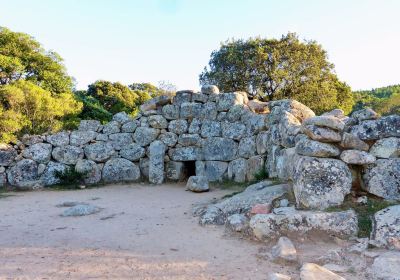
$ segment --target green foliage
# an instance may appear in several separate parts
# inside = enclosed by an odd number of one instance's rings
[[[14,32],[4,27],[0,27],[0,85],[6,85],[19,80],[27,80],[39,86],[55,95],[71,91],[73,84],[72,78],[68,76],[65,67],[62,63],[62,59],[57,53],[50,51],[46,51],[42,48],[41,44],[32,37],[24,33]]]
[[[77,91],[74,93],[77,99],[78,100],[83,103],[83,108],[81,112],[78,117],[81,119],[91,119],[98,120],[104,123],[111,121],[112,117],[112,113],[106,110],[100,102],[100,101],[91,96],[87,96],[86,91]]]
[[[200,77],[200,84],[216,84],[224,92],[237,91],[247,91],[253,96],[263,100],[273,100],[289,98],[298,100],[311,108],[318,113],[336,108],[340,108],[347,112],[351,110],[353,103],[350,87],[339,80],[333,71],[334,67],[327,59],[327,53],[321,46],[314,41],[301,42],[295,34],[289,33],[280,39],[269,39],[253,38],[246,40],[233,40],[223,43],[219,50],[213,51],[209,63],[209,68],[205,68]]]
[[[261,181],[269,178],[268,172],[267,172],[265,168],[262,168],[254,174],[254,177],[256,181]]]
[[[351,197],[346,197],[346,199],[342,205],[338,207],[331,207],[325,210],[329,212],[342,211],[352,209],[357,213],[358,219],[358,225],[359,229],[358,236],[361,237],[369,237],[371,233],[372,229],[372,218],[375,213],[383,209],[395,204],[395,203],[381,199],[369,197],[366,204],[362,204],[356,203],[352,201]]]
[[[64,186],[75,188],[79,186],[78,185],[83,183],[84,177],[88,174],[78,172],[73,168],[68,168],[64,171],[60,171],[56,170],[54,173],[55,177],[60,181],[59,185]]]
[[[367,107],[371,108],[382,115],[399,114],[400,112],[400,85],[395,85],[369,90],[357,91],[353,92],[355,103],[353,107],[353,111],[359,110]]]
[[[11,84],[0,87],[0,121],[1,141],[9,142],[15,140],[16,136],[27,133],[32,134],[37,134],[56,131],[62,128],[64,120],[80,112],[82,104],[76,101],[71,93],[62,93],[54,96],[48,91],[28,81],[20,80]]]

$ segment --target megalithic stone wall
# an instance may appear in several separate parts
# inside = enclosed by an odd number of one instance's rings
[[[370,109],[356,112],[350,117],[345,117],[340,109],[318,116],[306,106],[294,100],[283,100],[268,102],[249,100],[245,92],[220,93],[217,87],[209,85],[202,88],[201,92],[178,91],[174,97],[160,96],[152,99],[141,106],[139,114],[134,118],[124,113],[114,115],[112,121],[104,125],[94,120],[81,121],[78,130],[61,132],[50,135],[26,135],[14,146],[4,144],[0,146],[0,183],[20,189],[30,189],[59,183],[53,172],[73,168],[86,174],[85,184],[148,181],[157,185],[167,180],[174,181],[185,180],[189,172],[207,177],[211,181],[232,180],[238,182],[252,181],[256,173],[263,169],[272,177],[292,181],[298,207],[322,209],[332,205],[340,205],[353,186],[359,186],[375,195],[388,199],[400,199],[400,117],[396,115],[380,118]]]

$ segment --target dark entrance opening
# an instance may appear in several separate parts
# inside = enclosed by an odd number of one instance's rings
[[[195,176],[196,174],[196,166],[195,161],[188,161],[184,162],[184,173],[186,178],[189,178],[191,176]]]

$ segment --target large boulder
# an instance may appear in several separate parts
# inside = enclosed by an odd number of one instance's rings
[[[15,157],[17,156],[17,152],[11,145],[3,144],[5,143],[0,143],[0,166],[9,166],[14,163]]]
[[[118,113],[117,113],[112,117],[112,121],[115,121],[121,124],[121,125],[126,123],[130,121],[132,121],[132,117],[125,112],[120,112]]]
[[[312,139],[317,141],[324,142],[339,142],[341,141],[341,137],[340,133],[335,130],[329,128],[316,126],[317,125],[302,125],[302,132]]]
[[[362,165],[374,163],[376,160],[375,156],[372,155],[367,152],[363,151],[355,150],[346,150],[341,153],[340,158],[343,161],[348,164],[355,165]]]
[[[169,154],[172,160],[175,161],[191,161],[202,160],[203,156],[202,153],[202,149],[199,147],[193,146],[190,146],[186,147],[181,147],[173,149],[169,149]]]
[[[47,164],[46,168],[40,178],[40,179],[46,187],[47,186],[54,185],[60,183],[60,179],[56,176],[56,172],[66,172],[70,167],[62,163],[52,161]]]
[[[49,135],[46,137],[46,141],[54,146],[64,146],[69,145],[70,139],[69,141],[69,137],[70,133],[66,131],[62,131],[51,135]]]
[[[173,98],[173,104],[175,105],[179,105],[179,106],[183,103],[187,102],[191,102],[191,97],[194,92],[193,90],[180,90],[179,92],[178,90]]]
[[[223,181],[226,177],[226,172],[228,167],[228,163],[227,162],[217,161],[205,161],[201,169],[197,163],[196,167],[196,174],[198,175],[205,176],[208,180],[209,181],[213,182],[218,181]]]
[[[340,160],[324,158],[306,157],[299,157],[295,164],[293,183],[293,188],[298,207],[308,209],[324,209],[331,206],[341,205],[344,200],[345,195],[349,194],[352,186],[352,177],[351,172],[347,165]]]
[[[357,136],[362,140],[376,140],[389,137],[400,137],[400,115],[390,115],[392,116],[388,116],[375,120],[368,120],[362,121],[357,125],[351,127],[351,133]]]
[[[352,210],[337,212],[307,211],[299,211],[289,207],[282,207],[280,212],[267,214],[258,214],[252,217],[250,221],[250,227],[255,237],[260,240],[268,240],[283,236],[295,237],[307,235],[311,236],[315,234],[320,234],[322,233],[327,236],[347,237],[356,235],[358,231],[358,221],[356,213]]]
[[[363,141],[357,136],[356,135],[345,132],[342,136],[342,141],[340,142],[340,146],[345,149],[352,149],[364,151],[368,151],[369,149],[369,145]]]
[[[166,178],[169,180],[176,181],[180,181],[184,179],[185,171],[185,167],[183,162],[171,161],[170,161],[166,163]]]
[[[181,134],[178,139],[178,144],[182,145],[183,146],[201,146],[202,141],[201,137],[197,134]]]
[[[132,134],[130,133],[117,133],[113,134],[110,134],[109,137],[109,142],[115,150],[120,150],[129,145],[133,142]]]
[[[97,132],[91,131],[72,131],[70,135],[70,145],[77,146],[82,146],[90,142],[96,138],[97,136]]]
[[[167,128],[168,126],[168,122],[163,116],[159,115],[151,115],[153,116],[149,116],[148,121],[150,126],[154,128],[161,129]]]
[[[373,120],[378,118],[379,116],[377,113],[370,108],[366,108],[361,110],[356,111],[351,114],[351,117],[359,121],[369,120]]]
[[[178,120],[174,120],[170,121],[169,125],[168,126],[168,130],[176,134],[182,134],[187,132],[188,128],[188,124],[186,120],[182,120],[180,119]]]
[[[325,127],[340,131],[344,130],[345,125],[343,121],[336,117],[332,116],[315,116],[304,120],[303,125],[313,125],[321,127]]]
[[[246,126],[243,123],[239,122],[235,122],[231,123],[227,122],[223,122],[221,126],[222,128],[222,135],[224,138],[228,138],[236,140],[240,140],[245,134],[246,130]]]
[[[203,104],[191,102],[183,102],[180,107],[180,118],[183,119],[202,118],[203,116]]]
[[[51,158],[52,146],[51,144],[45,143],[37,143],[30,146],[26,149],[23,152],[23,157],[30,159],[32,159],[39,163],[45,163],[49,162]]]
[[[131,161],[137,161],[141,158],[145,156],[145,149],[137,144],[133,143],[131,144],[130,144],[121,149],[119,153],[121,157],[125,158]]]
[[[265,162],[264,156],[260,155],[256,155],[249,158],[247,161],[246,177],[249,182],[254,180],[256,174],[262,172],[262,169],[264,169],[264,160]]]
[[[235,159],[237,155],[238,145],[234,140],[225,138],[215,137],[208,138],[204,141],[203,148],[203,155],[205,160],[209,160],[230,161]]]
[[[371,147],[370,152],[372,155],[378,158],[396,158],[400,157],[400,138],[394,137],[390,137],[388,138],[384,138],[379,140]]]
[[[133,135],[133,138],[134,142],[141,146],[146,146],[148,145],[155,140],[156,140],[160,132],[158,129],[145,127],[138,127]]]
[[[171,132],[166,132],[161,134],[160,134],[158,138],[160,140],[166,145],[169,147],[174,147],[178,140],[178,137],[175,133]]]
[[[256,140],[254,136],[250,137],[246,137],[241,139],[239,143],[238,150],[238,156],[241,157],[245,158],[249,158],[255,155],[256,155]]]
[[[373,164],[366,166],[363,172],[363,178],[364,184],[361,186],[368,192],[380,197],[391,200],[400,200],[400,158],[394,159],[379,159]]]
[[[98,142],[98,143],[91,144],[84,147],[84,151],[85,155],[87,158],[96,162],[104,162],[106,161],[115,154],[115,150],[114,150],[112,145],[109,143]]]
[[[162,113],[165,118],[165,119],[170,120],[174,120],[179,118],[179,106],[175,105],[174,105],[169,104],[162,107]]]
[[[83,158],[84,156],[84,152],[82,148],[74,146],[68,145],[67,146],[57,147],[53,148],[52,155],[55,160],[62,163],[72,165],[76,164],[78,160]]]
[[[136,129],[138,125],[137,121],[130,121],[122,125],[121,130],[121,132],[127,133],[131,133],[135,132]]]
[[[300,155],[315,157],[335,157],[340,155],[340,151],[337,147],[333,145],[328,143],[324,143],[312,140],[308,138],[305,137],[298,141],[295,146],[296,148],[296,153]]]
[[[213,85],[210,85],[206,84],[208,85],[203,85],[201,88],[201,93],[206,94],[219,94],[219,90],[217,86]]]
[[[400,250],[400,205],[395,205],[386,208],[375,213],[373,219],[373,229],[371,233],[371,239],[375,241],[375,244],[381,247],[386,247],[390,249],[395,249]]]
[[[270,134],[266,131],[262,131],[257,135],[256,140],[256,147],[257,153],[261,155],[266,153],[268,149],[269,135]]]
[[[229,93],[222,93],[218,95],[217,106],[217,110],[220,111],[227,111],[232,107],[235,105],[239,105],[247,103],[248,99],[247,94],[244,92],[233,92]]]
[[[371,279],[378,280],[400,280],[400,252],[385,252],[375,258],[369,270],[369,274]]]
[[[239,182],[241,183],[246,181],[247,164],[247,160],[243,158],[239,158],[229,162],[227,175],[229,180],[231,180],[235,182]]]
[[[7,175],[8,181],[10,185],[18,188],[24,190],[33,188],[38,182],[38,166],[36,162],[30,159],[24,159],[19,161],[13,166],[7,170]]]
[[[215,120],[217,117],[218,112],[216,106],[215,102],[208,102],[203,105],[202,113],[201,117],[205,119],[211,120]]]
[[[83,179],[85,184],[95,184],[101,181],[101,170],[100,166],[93,161],[84,159],[79,159],[76,164],[75,167],[76,172],[83,174],[85,174]]]
[[[326,280],[344,280],[346,279],[342,277],[325,268],[313,263],[306,263],[301,267],[300,274],[300,279],[303,280],[317,280],[321,279]]]
[[[207,138],[212,137],[216,137],[221,136],[221,126],[220,122],[208,120],[204,120],[201,127],[201,136]]]
[[[164,180],[164,157],[166,148],[164,143],[158,140],[151,143],[149,149],[150,153],[149,158],[149,179],[150,183],[157,184],[161,184]]]
[[[96,120],[81,120],[79,125],[78,130],[83,131],[93,131],[98,132],[101,126],[101,125],[100,121]]]
[[[205,192],[209,190],[208,180],[207,177],[203,176],[193,176],[189,177],[186,187],[189,190],[193,192]]]
[[[272,201],[286,194],[289,190],[289,185],[285,184],[277,185],[273,185],[273,181],[263,181],[245,188],[246,190],[229,198],[227,198],[215,204],[209,205],[201,216],[200,221],[201,224],[217,224],[221,225],[225,223],[226,218],[234,214],[249,212],[254,205],[259,204],[272,203]]]
[[[111,121],[104,125],[104,126],[101,133],[109,135],[110,134],[118,133],[120,132],[121,124],[119,122],[115,121]]]
[[[102,173],[102,178],[105,182],[109,183],[114,182],[137,181],[140,179],[140,170],[138,166],[131,162],[126,159],[120,158],[114,158],[116,159],[111,159],[106,162],[103,168]]]

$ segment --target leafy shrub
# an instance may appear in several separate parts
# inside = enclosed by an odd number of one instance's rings
[[[55,177],[60,180],[60,185],[65,186],[77,187],[78,185],[82,183],[84,178],[87,174],[88,173],[82,173],[78,172],[73,168],[68,168],[64,171],[60,171],[56,170],[54,173]]]
[[[261,181],[269,178],[268,172],[267,172],[265,168],[262,168],[254,174],[255,181]]]

